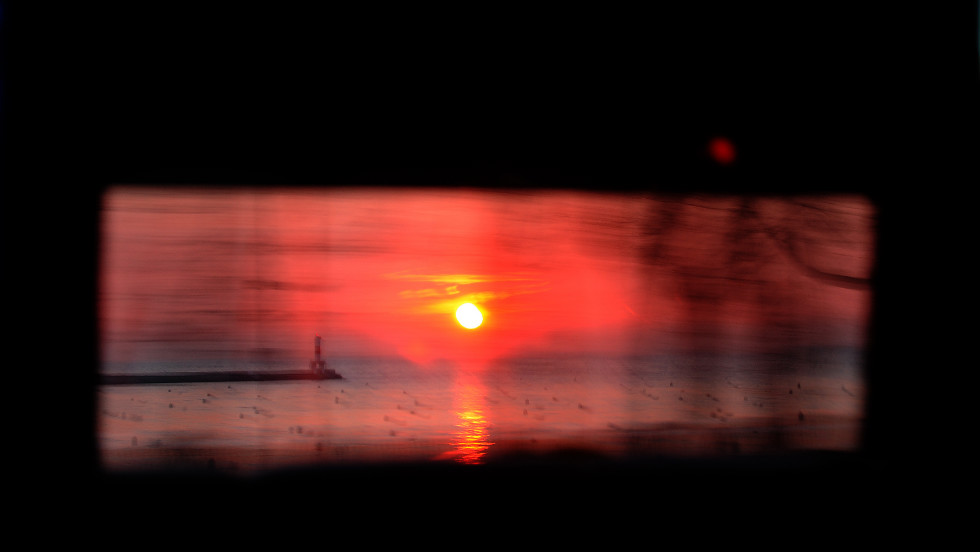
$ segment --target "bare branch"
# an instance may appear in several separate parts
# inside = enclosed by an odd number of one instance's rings
[[[787,230],[778,231],[766,226],[763,230],[795,264],[801,268],[810,276],[836,286],[854,289],[864,289],[870,285],[870,279],[839,274],[824,271],[810,265],[800,255],[795,245],[795,241]]]

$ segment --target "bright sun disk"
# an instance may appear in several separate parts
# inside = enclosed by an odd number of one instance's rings
[[[469,329],[473,329],[481,325],[483,321],[483,316],[481,312],[476,306],[471,303],[464,303],[457,308],[456,313],[456,317],[461,325]]]

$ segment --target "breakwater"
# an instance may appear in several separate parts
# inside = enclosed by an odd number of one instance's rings
[[[103,384],[138,384],[171,383],[216,382],[269,381],[317,380],[342,379],[333,369],[320,372],[306,371],[233,371],[211,372],[183,372],[139,374],[101,374],[99,380]]]

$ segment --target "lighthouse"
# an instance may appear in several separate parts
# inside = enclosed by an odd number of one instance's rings
[[[321,359],[321,338],[319,334],[315,334],[314,360],[310,360],[310,369],[315,372],[321,374],[326,372],[325,361]]]

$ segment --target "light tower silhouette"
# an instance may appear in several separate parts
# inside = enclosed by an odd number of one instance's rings
[[[321,359],[321,338],[319,334],[315,334],[315,340],[314,359],[310,361],[310,369],[315,372],[322,373],[326,371],[325,361]]]

